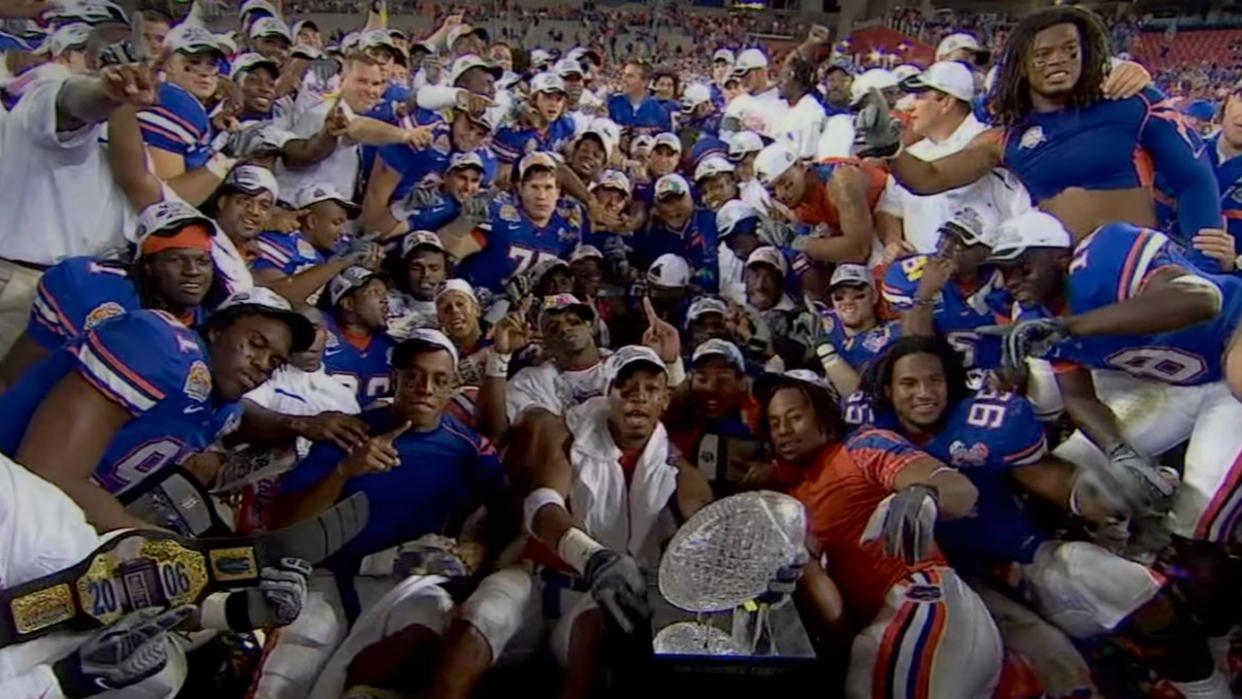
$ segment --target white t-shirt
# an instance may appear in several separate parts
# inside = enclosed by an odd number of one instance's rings
[[[244,398],[274,412],[294,416],[312,416],[325,412],[334,411],[354,415],[361,411],[354,392],[327,374],[322,367],[314,372],[307,372],[291,365],[285,365],[273,373],[269,380],[247,393]],[[297,441],[297,450],[299,457],[305,456],[311,445],[307,439],[299,437]]]
[[[508,382],[506,390],[506,411],[510,423],[515,423],[525,410],[534,407],[543,408],[557,415],[564,415],[566,410],[593,397],[603,395],[606,388],[605,351],[601,350],[601,360],[589,368],[571,371],[560,371],[552,361],[522,369]]]
[[[56,131],[56,100],[69,73],[51,68],[26,90],[13,110],[0,116],[0,212],[0,258],[45,265],[55,264],[70,256],[107,256],[122,249],[137,227],[137,217],[111,173],[104,146],[100,144],[104,124],[90,124],[71,132]]]
[[[810,94],[805,94],[796,104],[780,113],[773,127],[774,138],[785,141],[797,156],[804,159],[812,159],[816,157],[820,139],[827,123],[827,117],[825,111],[818,101]]]
[[[277,169],[277,180],[283,196],[291,195],[303,186],[312,183],[329,183],[347,197],[355,194],[359,173],[361,153],[361,145],[341,136],[333,153],[310,168],[291,170],[280,164]],[[291,131],[295,137],[302,139],[311,138],[321,131],[334,101],[309,90],[302,90],[296,99],[291,120]],[[352,119],[355,115],[342,99],[340,105],[347,118]]]
[[[819,141],[816,155],[817,159],[833,157],[851,157],[854,134],[853,116],[846,114],[838,114],[828,117]]]
[[[937,194],[921,196],[912,193],[902,186],[890,175],[884,192],[877,205],[877,210],[903,219],[903,236],[919,253],[930,253],[936,249],[939,227],[958,210],[966,206],[974,207],[978,211],[986,226],[993,226],[1032,207],[1029,194],[1018,178],[1006,169],[996,168],[990,174],[971,184]],[[978,134],[990,128],[968,114],[955,131],[945,141],[935,142],[925,138],[908,147],[907,152],[916,157],[930,161],[963,150]]]

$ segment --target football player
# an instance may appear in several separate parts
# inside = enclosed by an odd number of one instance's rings
[[[330,311],[325,321],[330,334],[325,348],[323,362],[328,373],[355,391],[359,405],[365,410],[379,399],[391,395],[389,358],[396,342],[387,334],[389,282],[381,273],[355,266],[345,269],[328,283],[327,298]]]

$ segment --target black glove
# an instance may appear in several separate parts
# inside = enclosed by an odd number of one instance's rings
[[[882,537],[887,555],[900,558],[909,564],[924,560],[933,549],[935,524],[938,516],[939,504],[939,494],[936,487],[919,482],[906,487],[883,500],[877,507],[863,534],[862,544]]]
[[[73,652],[53,665],[53,672],[64,695],[68,697],[85,697],[133,685],[154,675],[163,669],[167,661],[167,633],[187,619],[194,611],[194,606],[187,605],[170,609],[148,608],[135,611],[123,617],[119,621],[95,634]]]
[[[878,89],[872,88],[864,100],[864,104],[855,117],[854,124],[855,128],[854,151],[856,156],[860,158],[874,157],[879,158],[888,158],[896,156],[900,152],[902,145],[900,138],[901,124],[891,117],[887,102]]]
[[[1108,451],[1108,463],[1105,472],[1100,475],[1103,482],[1101,493],[1110,504],[1115,504],[1125,513],[1135,516],[1166,512],[1171,507],[1175,486],[1163,477],[1155,465],[1123,442]]]
[[[611,620],[625,634],[647,634],[645,638],[650,639],[650,622],[651,612],[646,599],[646,581],[633,558],[609,549],[602,549],[590,555],[583,576],[590,585],[593,598],[604,609],[606,618]]]
[[[268,124],[262,123],[247,126],[226,135],[218,150],[228,156],[233,158],[262,157],[281,154],[281,148],[269,139],[265,128]]]
[[[308,579],[312,569],[310,564],[300,558],[282,558],[278,567],[265,567],[261,570],[259,587],[244,590],[247,597],[247,612],[253,629],[288,625],[298,617],[306,601],[308,593]]]

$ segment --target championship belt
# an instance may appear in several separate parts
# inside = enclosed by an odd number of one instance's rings
[[[183,537],[224,536],[231,534],[232,529],[218,517],[210,495],[197,479],[178,465],[163,470],[159,475],[147,479],[135,489],[124,494],[118,498],[129,513],[142,520],[171,531]]]
[[[250,537],[186,539],[166,531],[148,530],[127,531],[108,540],[80,563],[64,570],[0,592],[0,647],[26,641],[57,630],[84,630],[110,625],[129,612],[148,607],[168,607],[197,603],[210,594],[222,590],[258,585],[261,568],[277,565],[282,558],[295,557],[316,565],[354,538],[368,522],[369,508],[365,493],[357,493],[316,517],[282,529]]]

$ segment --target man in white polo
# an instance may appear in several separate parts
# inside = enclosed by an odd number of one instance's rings
[[[972,207],[988,220],[1003,221],[1031,208],[1030,197],[1021,183],[1005,169],[995,169],[993,174],[963,187],[932,195],[922,196],[912,194],[890,175],[884,192],[877,206],[877,227],[888,260],[910,252],[931,253],[936,249],[939,228],[953,213],[966,207]],[[908,152],[924,160],[935,160],[963,149],[979,134],[989,128],[973,117],[971,101],[974,95],[974,78],[970,69],[959,61],[949,60],[936,63],[921,73],[903,80],[899,86],[912,96],[912,131],[922,139],[906,148]]]

